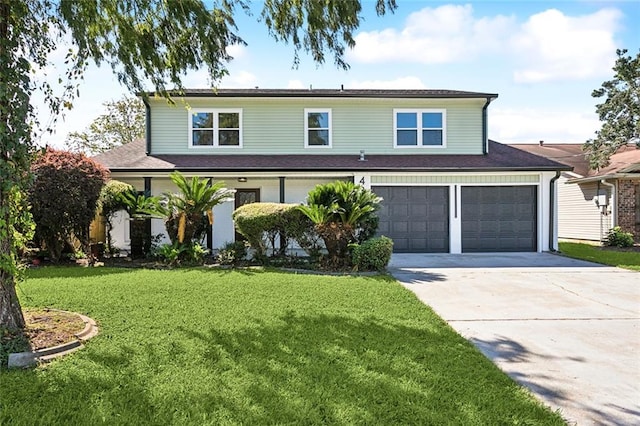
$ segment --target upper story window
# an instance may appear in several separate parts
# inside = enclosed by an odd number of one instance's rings
[[[394,109],[394,147],[446,147],[446,110],[440,109],[421,109],[417,110],[399,109]]]
[[[305,147],[331,147],[332,142],[331,137],[331,109],[304,109],[305,119]]]
[[[242,110],[238,109],[191,109],[189,116],[189,135],[190,147],[242,147]]]

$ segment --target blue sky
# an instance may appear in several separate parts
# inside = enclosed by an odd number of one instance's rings
[[[342,85],[346,88],[448,89],[498,93],[499,97],[489,108],[489,137],[504,143],[568,142],[581,143],[592,136],[599,125],[591,92],[612,77],[616,48],[625,48],[634,56],[640,48],[640,1],[451,1],[397,0],[399,6],[395,13],[377,18],[372,0],[363,0],[364,21],[356,34],[356,47],[347,53],[350,71],[337,70],[330,59],[320,67],[302,53],[299,69],[293,69],[293,48],[270,39],[264,26],[239,12],[237,19],[239,33],[249,46],[230,48],[234,59],[228,66],[230,75],[217,84],[223,88],[244,88],[258,86],[262,88],[338,88]],[[62,147],[69,131],[81,131],[103,111],[102,102],[119,99],[128,92],[112,76],[110,68],[92,66],[88,70],[73,109],[57,122],[55,134],[42,137],[41,143]],[[188,74],[185,80],[186,88],[208,87],[206,72],[202,70]],[[61,65],[62,54],[54,55],[50,71]],[[48,122],[48,115],[44,112],[40,122]],[[254,8],[259,9],[260,1],[253,1]]]

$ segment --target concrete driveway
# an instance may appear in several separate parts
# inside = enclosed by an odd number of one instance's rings
[[[489,358],[514,379],[528,388],[554,410],[559,410],[569,424],[588,425],[623,425],[640,424],[640,273],[571,259],[548,253],[517,253],[513,254],[394,254],[389,268],[394,277],[430,306],[460,334],[471,341]]]

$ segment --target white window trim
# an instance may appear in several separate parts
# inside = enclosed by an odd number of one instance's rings
[[[188,121],[188,148],[197,150],[204,149],[241,149],[243,146],[243,113],[242,109],[236,108],[193,108],[188,111],[187,117]],[[193,125],[192,116],[197,113],[210,113],[214,114],[213,131],[213,145],[193,145]],[[239,145],[219,145],[219,136],[218,131],[220,130],[218,116],[221,113],[235,113],[239,114]]]
[[[413,149],[417,148],[422,149],[442,149],[447,147],[447,122],[446,109],[393,109],[393,143],[395,149]],[[397,145],[397,133],[398,129],[397,124],[397,113],[415,113],[417,116],[417,146],[407,145]],[[422,113],[442,113],[442,145],[422,145],[422,130],[425,130],[422,126]],[[432,129],[436,130],[438,129],[434,128]]]
[[[332,110],[329,108],[304,108],[304,147],[310,149],[323,149],[332,148]],[[308,123],[308,113],[328,113],[328,145],[309,145],[309,130],[321,130],[325,128],[309,128]]]

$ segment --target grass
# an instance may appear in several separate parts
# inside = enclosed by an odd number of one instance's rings
[[[43,268],[31,271],[29,279],[19,287],[24,306],[60,308],[86,314],[99,322],[100,334],[87,343],[86,348],[43,367],[21,371],[0,370],[0,424],[31,425],[36,418],[40,424],[248,424],[406,424],[519,425],[564,424],[560,416],[541,405],[404,288],[389,277],[333,277],[257,271],[224,271],[193,269],[165,271],[100,268]]]
[[[590,261],[607,265],[615,266],[636,271],[640,271],[640,252],[636,251],[624,251],[581,243],[559,242],[559,248],[562,253],[573,258]]]

